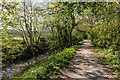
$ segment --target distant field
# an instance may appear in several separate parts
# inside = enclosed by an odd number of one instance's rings
[[[19,40],[23,40],[23,38],[15,37],[12,39]]]
[[[2,40],[4,39],[0,39],[0,47],[2,47],[2,46],[10,43],[11,42],[7,39]],[[19,41],[20,39],[20,41],[24,39],[21,38],[15,37],[12,39],[17,40]],[[15,40],[15,42],[16,42],[16,41]]]

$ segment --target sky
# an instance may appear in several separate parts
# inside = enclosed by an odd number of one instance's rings
[[[32,2],[116,2],[120,1],[120,0],[31,0]],[[25,0],[3,0],[9,2],[10,1],[17,1],[18,2],[23,1]],[[26,1],[30,1],[30,0],[26,0]],[[2,0],[0,0],[1,2]]]

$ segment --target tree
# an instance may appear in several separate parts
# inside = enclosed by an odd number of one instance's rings
[[[4,33],[8,33],[12,30],[13,31],[15,31],[19,33],[19,34],[23,39],[27,48],[31,51],[32,55],[35,55],[34,50],[34,45],[38,45],[35,43],[40,41],[41,34],[39,33],[42,33],[38,30],[40,30],[40,26],[38,26],[38,21],[40,21],[41,14],[40,14],[36,13],[39,11],[39,13],[41,13],[42,9],[41,11],[40,6],[39,9],[37,9],[38,7],[34,4],[30,3],[32,2],[27,2],[25,1],[23,2],[18,3],[14,2],[2,2],[2,14],[1,12],[2,16],[2,26]],[[35,19],[36,23],[35,25],[34,21]],[[40,15],[40,17],[39,17],[36,15]],[[7,34],[6,35],[6,37],[8,37]],[[11,39],[13,38],[8,38]],[[12,34],[11,36],[13,36]]]

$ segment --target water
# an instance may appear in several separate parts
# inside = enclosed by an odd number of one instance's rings
[[[16,64],[9,66],[4,67],[1,69],[1,73],[0,73],[1,75],[3,70],[4,71],[6,72],[6,77],[9,78],[14,77],[14,73],[18,73],[22,71],[24,68],[25,70],[25,66],[26,67],[29,65],[35,64],[36,61],[33,59],[29,60],[28,61],[17,64]],[[40,60],[45,59],[51,54],[46,53],[42,55],[40,55],[36,58],[37,60],[38,61],[42,61]]]
[[[10,69],[10,67],[5,67],[1,69],[3,70],[1,71],[5,71],[6,73],[6,77],[9,78],[14,76],[13,73],[15,70],[16,69]]]

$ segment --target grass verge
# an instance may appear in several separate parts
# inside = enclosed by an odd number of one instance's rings
[[[22,75],[23,76],[12,78],[15,79],[19,78],[23,79],[24,77],[24,79],[26,78],[29,79],[27,78],[32,79],[36,79],[40,80],[38,79],[43,80],[54,78],[53,74],[54,76],[54,74],[58,74],[61,67],[62,68],[66,66],[64,65],[67,65],[70,61],[70,60],[76,52],[77,48],[78,50],[78,45],[73,45],[75,46],[72,46],[69,48],[64,49],[63,51],[54,55],[51,55],[48,59],[41,63],[38,63],[37,66],[31,68],[26,72]]]
[[[120,55],[120,51],[111,51],[113,50],[103,48],[95,47],[95,49],[94,53],[98,55],[98,57],[101,61],[105,61],[105,63],[106,63],[111,66],[112,66],[114,73],[113,71],[113,76],[114,74],[116,78],[120,78],[120,59],[118,55],[119,53]]]

